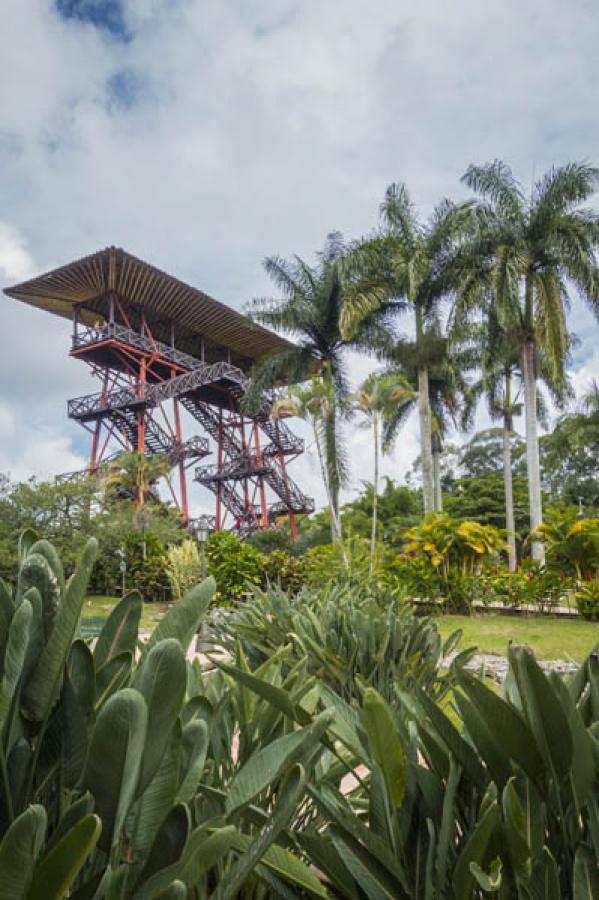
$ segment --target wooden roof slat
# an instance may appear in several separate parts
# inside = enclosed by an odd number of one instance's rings
[[[223,348],[254,362],[290,346],[287,340],[266,329],[248,322],[245,316],[202,292],[128,253],[121,248],[111,247],[4,290],[6,295],[69,319],[74,304],[91,300],[113,291],[125,299],[142,307],[149,316],[155,316],[157,320],[167,318],[175,323],[177,346],[198,348],[196,341],[202,338],[215,349]]]

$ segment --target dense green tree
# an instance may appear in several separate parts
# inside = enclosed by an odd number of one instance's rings
[[[560,417],[551,432],[540,438],[542,476],[544,488],[556,499],[567,505],[582,505],[587,513],[599,510],[599,387],[595,383],[583,399],[578,410]]]
[[[494,305],[498,321],[509,338],[519,349],[524,390],[530,518],[531,530],[542,522],[542,508],[537,415],[537,383],[540,356],[544,356],[551,370],[552,382],[557,388],[565,387],[565,366],[571,342],[566,320],[569,287],[573,286],[595,311],[599,311],[599,301],[596,254],[599,237],[599,218],[595,212],[580,207],[594,194],[599,182],[599,170],[584,164],[574,164],[553,168],[534,184],[530,196],[516,180],[508,166],[497,160],[483,166],[471,165],[462,179],[479,197],[480,234],[474,250],[480,261],[468,260],[459,295],[460,301],[480,303],[479,285],[481,272],[487,288],[489,271]],[[535,541],[532,548],[534,559],[543,560],[543,544]]]

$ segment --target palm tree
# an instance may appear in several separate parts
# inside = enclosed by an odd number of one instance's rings
[[[344,544],[342,526],[330,478],[330,462],[327,457],[326,447],[331,433],[335,427],[330,421],[336,412],[337,402],[333,385],[330,379],[324,379],[313,376],[308,383],[302,386],[293,386],[289,388],[286,396],[279,397],[273,405],[273,413],[274,417],[296,416],[309,423],[312,429],[323,483],[325,490],[330,514],[332,541],[340,544],[344,564],[348,568],[348,561]],[[337,435],[334,443],[339,447],[339,440]]]
[[[377,524],[377,511],[381,428],[398,406],[400,400],[406,401],[410,386],[403,376],[393,372],[379,374],[373,373],[368,376],[353,397],[355,407],[366,416],[368,425],[372,428],[374,452],[373,502],[370,556],[370,574],[373,574],[376,548]]]
[[[503,457],[502,461],[506,515],[506,525],[508,549],[508,565],[511,572],[517,569],[517,553],[516,542],[512,463],[513,421],[514,417],[521,414],[522,406],[519,402],[519,390],[515,383],[521,379],[518,348],[514,345],[498,321],[493,303],[487,305],[486,318],[482,328],[481,339],[482,347],[480,380],[472,388],[474,396],[484,395],[488,411],[492,419],[501,420]]]
[[[433,498],[432,507],[424,512],[442,511],[441,460],[444,439],[450,426],[467,428],[471,421],[474,399],[465,375],[474,365],[475,355],[465,333],[459,343],[457,331],[451,339],[443,337],[438,322],[432,322],[424,333],[420,342],[401,339],[397,341],[392,351],[388,354],[388,373],[402,379],[405,386],[403,393],[397,395],[400,401],[386,418],[383,443],[385,450],[394,442],[406,418],[421,402],[420,385],[418,376],[424,358],[427,362],[428,405],[430,412],[430,449]]]
[[[566,319],[569,286],[574,286],[599,314],[599,297],[595,250],[599,241],[599,216],[579,206],[591,197],[599,183],[599,170],[588,165],[575,163],[551,169],[533,185],[530,197],[526,196],[509,167],[499,160],[485,165],[469,167],[462,180],[479,195],[478,212],[481,231],[473,247],[479,258],[490,264],[493,295],[498,320],[519,350],[524,390],[529,498],[531,531],[542,523],[542,511],[537,412],[537,382],[540,355],[545,355],[553,383],[559,387],[565,384],[565,365],[570,345]],[[532,544],[533,559],[544,562],[543,545],[537,541]],[[474,265],[472,278],[476,281],[477,269]],[[463,286],[463,295],[468,296],[467,286]]]
[[[256,367],[246,401],[248,408],[259,403],[265,391],[282,380],[292,384],[301,383],[315,376],[328,384],[324,391],[332,402],[327,415],[323,420],[322,449],[333,511],[332,522],[338,522],[339,491],[347,476],[347,465],[339,444],[338,409],[349,393],[344,355],[346,348],[364,349],[369,347],[376,333],[382,334],[376,323],[366,322],[348,339],[340,331],[339,319],[345,296],[346,285],[343,275],[343,244],[339,234],[331,234],[313,267],[297,256],[288,261],[276,256],[266,259],[264,265],[267,273],[281,292],[281,297],[255,300],[248,310],[251,317],[261,323],[294,337],[297,342],[287,350],[273,355]]]
[[[102,475],[102,488],[106,497],[126,497],[134,499],[137,506],[141,507],[150,500],[155,500],[157,496],[153,486],[159,479],[166,476],[171,468],[168,459],[162,454],[149,456],[138,451],[129,453],[124,451],[107,463]]]
[[[436,318],[441,301],[452,290],[451,269],[452,249],[467,225],[469,208],[442,201],[426,224],[420,222],[405,185],[396,182],[388,187],[380,209],[381,231],[373,237],[360,242],[351,249],[348,267],[354,278],[352,286],[348,291],[341,315],[342,334],[352,336],[366,317],[389,316],[411,310],[414,317],[418,400],[423,486],[424,510],[426,514],[435,509],[434,466],[432,447],[433,422],[430,401],[430,369],[434,360],[430,355],[429,326]]]

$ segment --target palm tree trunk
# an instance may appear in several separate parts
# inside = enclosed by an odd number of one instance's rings
[[[425,366],[418,370],[418,407],[420,426],[421,456],[422,460],[423,492],[424,513],[427,515],[435,509],[434,498],[433,467],[431,440],[432,429],[429,396],[429,383],[428,370]]]
[[[442,449],[440,437],[435,430],[432,435],[432,445],[431,449],[432,457],[433,486],[434,512],[442,512],[442,506],[441,471],[441,455]]]
[[[503,445],[503,465],[504,487],[506,514],[506,524],[508,548],[508,565],[511,572],[515,571],[517,566],[517,556],[515,530],[515,520],[513,496],[511,441],[512,426],[510,413],[504,410],[502,431]],[[506,403],[509,393],[509,385],[506,389]]]
[[[331,522],[331,536],[333,544],[339,543],[344,564],[346,568],[349,568],[349,563],[343,539],[342,528],[337,509],[335,505],[329,479],[328,468],[326,464],[321,444],[317,421],[313,421],[313,429],[321,473],[327,497]]]
[[[536,348],[534,338],[528,337],[525,342],[522,351],[522,368],[525,402],[526,442],[530,524],[532,530],[542,523],[542,507],[537,419],[537,390],[535,364]],[[534,541],[531,546],[532,558],[543,565],[545,560],[544,547],[541,541]]]
[[[376,548],[377,519],[378,503],[379,458],[379,422],[376,412],[373,417],[374,458],[373,498],[372,524],[371,539],[370,562],[370,575],[372,576],[374,568]]]

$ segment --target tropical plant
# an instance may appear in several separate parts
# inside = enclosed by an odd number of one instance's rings
[[[434,568],[440,571],[444,578],[448,578],[453,568],[463,575],[472,574],[483,564],[493,559],[505,545],[500,531],[492,526],[482,525],[474,521],[457,522],[445,514],[433,514],[419,525],[407,530],[403,537],[403,552],[413,555],[422,554]]]
[[[307,670],[347,702],[360,700],[366,686],[372,686],[390,700],[396,697],[397,687],[419,684],[432,696],[442,699],[452,681],[440,671],[442,662],[458,644],[462,632],[456,631],[444,644],[433,619],[415,617],[411,603],[398,598],[387,588],[345,583],[347,584],[305,588],[293,597],[277,588],[256,592],[244,605],[220,621],[216,631],[219,642],[232,656],[239,641],[252,671],[256,670],[283,647],[289,647],[283,662],[283,674],[290,672],[303,662]]]
[[[380,210],[382,225],[380,233],[355,245],[351,251],[348,268],[352,275],[351,287],[347,290],[341,314],[341,331],[347,337],[359,332],[360,323],[381,317],[383,322],[411,308],[415,323],[414,359],[416,372],[418,407],[420,426],[424,508],[426,515],[435,509],[432,448],[432,422],[429,385],[430,368],[438,348],[433,334],[440,303],[452,288],[452,247],[461,238],[468,221],[468,208],[444,201],[437,207],[428,223],[423,224],[419,221],[405,184],[393,184],[388,187]]]
[[[171,586],[173,600],[179,601],[201,578],[201,570],[200,557],[197,542],[191,539],[186,539],[180,544],[169,547],[166,553],[167,565],[167,573]]]
[[[346,470],[337,419],[337,407],[347,396],[349,392],[344,355],[346,348],[363,349],[368,347],[377,328],[375,324],[367,322],[348,339],[340,331],[339,318],[344,300],[346,287],[342,265],[343,243],[340,235],[336,233],[329,236],[315,267],[298,257],[288,261],[276,256],[267,258],[264,264],[267,273],[281,293],[281,297],[273,299],[256,299],[249,309],[250,316],[259,322],[297,338],[288,348],[269,357],[255,369],[246,402],[248,406],[260,404],[265,392],[281,381],[296,385],[315,375],[328,383],[327,393],[331,404],[326,418],[322,423],[324,433],[323,454],[334,511],[338,514],[338,495]]]
[[[441,456],[445,437],[450,426],[466,428],[470,424],[474,410],[474,396],[466,379],[466,373],[474,364],[476,354],[464,335],[451,341],[442,336],[439,323],[431,323],[419,346],[416,342],[400,339],[388,354],[389,366],[386,377],[403,379],[406,387],[394,409],[390,411],[385,421],[383,447],[389,448],[395,440],[406,418],[419,402],[419,393],[417,389],[419,360],[424,351],[428,360],[428,399],[431,421],[431,444],[433,503],[432,512],[442,512]]]
[[[564,511],[549,509],[547,515],[547,521],[538,526],[531,534],[530,539],[542,541],[545,548],[547,565],[568,575],[574,575],[579,582],[587,577],[599,575],[599,519],[582,518],[576,508],[571,507]]]
[[[575,598],[578,610],[584,618],[596,621],[599,617],[599,582],[596,578],[580,584],[575,592]]]
[[[337,491],[339,486],[345,479],[347,471],[343,459],[339,453],[339,435],[337,431],[337,398],[332,380],[328,377],[318,378],[314,377],[302,387],[290,387],[286,395],[278,398],[273,405],[273,415],[277,417],[288,415],[300,417],[309,423],[312,429],[323,483],[325,489],[330,516],[332,542],[339,541],[345,560],[342,526],[339,516]],[[332,476],[332,469],[336,469],[336,474]]]
[[[569,286],[573,286],[596,312],[598,308],[596,253],[599,236],[599,218],[595,212],[580,207],[593,195],[599,181],[599,170],[584,164],[572,164],[553,168],[534,184],[529,199],[507,165],[498,160],[482,166],[471,165],[462,180],[480,196],[478,209],[481,234],[465,257],[464,275],[457,295],[462,308],[480,303],[480,281],[491,288],[498,321],[510,339],[519,349],[524,390],[531,531],[542,523],[542,509],[537,416],[537,380],[540,358],[544,357],[556,389],[563,394],[566,390],[565,365],[571,343],[566,321]],[[543,560],[543,545],[536,540],[532,545],[533,558]]]
[[[101,486],[106,497],[111,501],[115,498],[132,498],[140,508],[148,501],[158,499],[155,490],[155,485],[158,480],[168,474],[170,467],[167,457],[163,454],[149,455],[136,451],[130,453],[124,451],[119,454],[104,467],[101,477]]]
[[[214,577],[218,587],[215,598],[219,605],[229,605],[246,597],[253,587],[261,584],[263,577],[263,556],[256,548],[240,540],[235,534],[228,532],[215,532],[211,533],[206,545],[207,572]]]
[[[243,888],[244,897],[264,897],[264,891],[309,890],[312,896],[325,894],[317,879],[285,845],[285,830],[302,804],[307,776],[314,780],[320,738],[332,720],[329,713],[301,731],[272,716],[261,718],[258,742],[245,733],[240,753],[235,752],[233,737],[251,719],[238,706],[239,693],[228,689],[219,673],[205,679],[198,668],[187,663],[184,655],[209,605],[215,586],[211,578],[190,592],[164,616],[136,658],[142,601],[140,594],[129,593],[109,615],[93,649],[75,636],[97,547],[94,541],[88,542],[74,575],[66,582],[57,553],[50,544],[27,532],[21,540],[19,573],[14,593],[2,582],[0,590],[0,896],[5,900],[60,900],[64,897],[151,900],[213,895],[228,900]],[[263,809],[246,804],[260,794],[266,797]],[[208,698],[217,696],[219,715]]]
[[[372,429],[374,452],[373,498],[369,575],[372,576],[375,562],[375,554],[377,538],[377,520],[379,477],[379,466],[381,431],[400,405],[400,401],[405,402],[410,393],[410,386],[404,377],[391,373],[379,374],[373,373],[365,380],[356,393],[353,398],[356,407],[366,418],[368,426]]]

